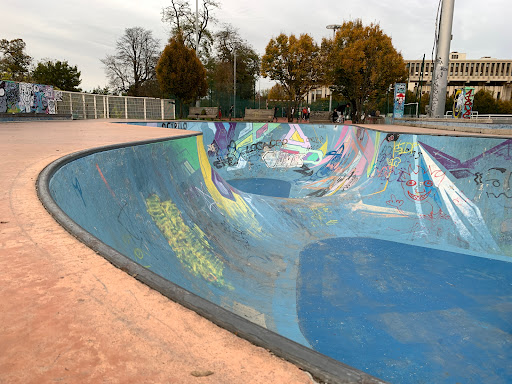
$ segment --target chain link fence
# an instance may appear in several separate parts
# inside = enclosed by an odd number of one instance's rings
[[[175,100],[137,97],[101,95],[61,91],[62,96],[56,100],[56,112],[59,114],[65,114],[72,115],[72,119],[133,119],[156,120],[171,120],[175,119]]]

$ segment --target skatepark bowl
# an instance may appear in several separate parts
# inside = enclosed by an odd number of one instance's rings
[[[511,383],[512,375],[512,139],[386,133],[357,126],[269,123],[211,122],[132,123],[185,129],[183,137],[97,148],[64,157],[48,166],[39,176],[38,189],[41,200],[56,219],[82,241],[138,279],[229,330],[293,362],[325,382],[462,383]]]

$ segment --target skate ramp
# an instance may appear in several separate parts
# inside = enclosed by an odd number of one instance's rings
[[[202,135],[92,150],[64,159],[47,170],[40,185],[49,185],[48,193],[55,205],[44,203],[59,220],[60,210],[67,215],[60,219],[71,232],[86,230],[85,242],[125,256],[111,261],[130,271],[132,261],[138,265],[137,277],[235,333],[271,349],[324,379],[356,382],[377,380],[364,373],[395,383],[511,382],[512,378],[512,212],[511,170],[512,140],[385,133],[354,126],[199,122],[151,124],[200,131]]]

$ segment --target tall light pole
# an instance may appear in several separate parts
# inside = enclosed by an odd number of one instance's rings
[[[234,118],[236,115],[236,49],[235,47],[233,51],[234,53],[234,91],[233,112]]]
[[[199,50],[199,21],[198,4],[198,0],[196,0],[196,18],[195,22],[196,34],[196,51],[198,54]]]
[[[198,4],[198,0],[196,0],[196,16],[195,20],[196,38],[196,42],[195,49],[197,57],[199,58],[199,21]],[[199,99],[197,100],[196,101],[196,107],[200,107],[200,99]]]
[[[449,63],[450,46],[452,35],[452,28],[454,8],[454,0],[443,0],[442,4],[437,45],[434,70],[432,78],[432,86],[430,98],[430,117],[438,118],[444,116],[444,112],[446,99],[447,82]]]
[[[342,27],[342,25],[337,24],[333,24],[331,25],[327,25],[326,28],[328,29],[332,29],[333,31],[333,41],[334,41],[336,33],[336,31]],[[333,111],[332,110],[332,89],[330,89],[330,93],[329,108],[329,112]],[[309,96],[309,93],[308,94]]]
[[[326,28],[328,29],[332,29],[333,31],[333,40],[335,37],[336,31],[342,27],[342,25],[334,24],[332,25],[327,25]]]

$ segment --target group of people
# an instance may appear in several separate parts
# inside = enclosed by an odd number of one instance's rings
[[[235,117],[234,114],[234,105],[231,105],[230,109],[229,110],[228,117],[231,122],[231,119]],[[217,116],[219,120],[222,120],[222,111],[220,106],[219,105]]]
[[[332,115],[332,122],[335,123],[340,123],[344,121],[345,119],[349,119],[351,110],[350,109],[350,105],[348,104],[345,106],[339,106],[334,109]]]
[[[340,105],[333,110],[332,117],[332,123],[340,123],[344,121],[344,119],[349,119],[351,110],[349,104],[345,105]],[[304,106],[300,112],[300,118],[304,121],[309,121],[311,112],[310,106]],[[274,105],[273,110],[273,121],[277,122],[279,115],[279,107]],[[228,115],[229,121],[234,117],[234,107],[235,106],[231,105]],[[218,109],[218,117],[221,121],[222,117],[222,112],[220,106]],[[295,109],[293,106],[290,111],[292,120],[295,114]]]
[[[304,106],[300,114],[300,118],[303,120],[309,120],[310,116],[311,110],[309,106],[308,107]],[[274,112],[273,117],[273,121],[277,122],[278,120],[279,115],[278,110],[279,112],[279,108],[278,106],[274,106],[273,108]],[[293,119],[295,115],[295,108],[293,107],[289,110],[291,118]]]

